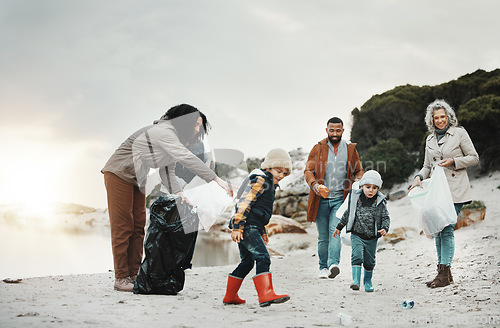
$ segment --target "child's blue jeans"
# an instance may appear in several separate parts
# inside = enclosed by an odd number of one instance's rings
[[[245,225],[243,234],[243,238],[238,244],[240,254],[241,262],[231,274],[236,277],[243,279],[248,275],[253,268],[255,262],[256,265],[256,273],[257,275],[261,273],[270,272],[271,259],[266,246],[263,240],[261,232],[258,227],[251,225]]]
[[[375,266],[375,258],[378,238],[367,240],[363,239],[356,235],[351,233],[351,245],[352,249],[351,260],[351,266],[363,266],[366,271],[372,271]]]

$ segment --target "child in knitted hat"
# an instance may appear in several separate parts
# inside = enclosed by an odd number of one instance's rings
[[[364,286],[366,292],[373,292],[374,290],[371,279],[375,265],[375,257],[378,238],[386,235],[389,229],[390,221],[389,214],[386,205],[386,198],[379,190],[382,185],[382,180],[380,174],[374,170],[366,171],[359,183],[361,188],[357,190],[353,190],[349,193],[348,208],[344,213],[338,224],[333,236],[339,235],[341,230],[347,225],[346,231],[351,233],[351,241],[352,251],[351,260],[353,281],[349,287],[354,290],[359,290],[360,286],[361,270],[361,264],[364,268]]]
[[[292,163],[289,155],[284,149],[272,149],[267,155],[260,169],[253,170],[241,185],[237,195],[238,201],[235,214],[231,219],[229,226],[232,230],[231,235],[232,240],[238,243],[240,254],[241,262],[237,267],[228,277],[226,294],[223,300],[223,304],[243,304],[245,300],[240,299],[237,293],[244,279],[250,272],[256,263],[256,274],[253,279],[258,295],[260,306],[267,306],[273,303],[282,303],[290,299],[289,295],[276,295],[273,289],[270,267],[271,260],[266,245],[269,242],[265,227],[269,222],[272,214],[275,195],[275,189],[281,179],[290,174]]]

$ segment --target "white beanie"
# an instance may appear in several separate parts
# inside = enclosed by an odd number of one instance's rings
[[[290,172],[292,168],[292,164],[291,159],[289,155],[285,150],[278,148],[269,151],[265,158],[264,162],[262,162],[261,167],[263,169],[273,168],[280,167],[287,168]]]
[[[377,171],[373,170],[368,170],[370,171],[365,172],[359,183],[360,186],[367,184],[372,184],[377,186],[380,188],[382,187],[382,183],[383,183],[381,176]]]

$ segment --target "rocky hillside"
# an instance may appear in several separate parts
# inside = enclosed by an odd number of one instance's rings
[[[276,193],[276,199],[274,205],[274,214],[278,214],[295,219],[297,221],[302,222],[306,220],[307,200],[308,200],[309,188],[304,179],[304,171],[308,153],[301,148],[289,152],[293,164],[291,174],[280,182],[281,189],[278,189]]]
[[[481,173],[495,170],[500,168],[499,160],[500,148],[496,140],[500,140],[500,130],[498,126],[500,122],[500,68],[489,72],[481,70],[460,77],[454,80],[434,86],[417,86],[411,85],[399,86],[382,94],[373,96],[360,107],[352,110],[353,122],[351,140],[358,143],[358,149],[363,160],[367,162],[368,158],[363,159],[370,149],[389,140],[396,140],[410,154],[417,154],[417,162],[413,156],[408,156],[408,161],[413,161],[414,168],[421,166],[423,159],[423,148],[427,130],[424,121],[425,112],[427,105],[436,99],[444,99],[455,109],[459,123],[467,129],[481,158],[480,167]],[[388,172],[393,177],[396,172]],[[405,179],[406,171],[401,178]]]

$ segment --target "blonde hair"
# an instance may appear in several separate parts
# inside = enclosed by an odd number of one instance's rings
[[[455,112],[451,106],[445,101],[441,99],[437,99],[428,105],[426,110],[425,121],[427,127],[431,134],[435,132],[436,128],[434,123],[433,116],[434,111],[440,109],[444,109],[446,113],[448,121],[448,125],[451,127],[454,127],[458,125],[458,121]]]

